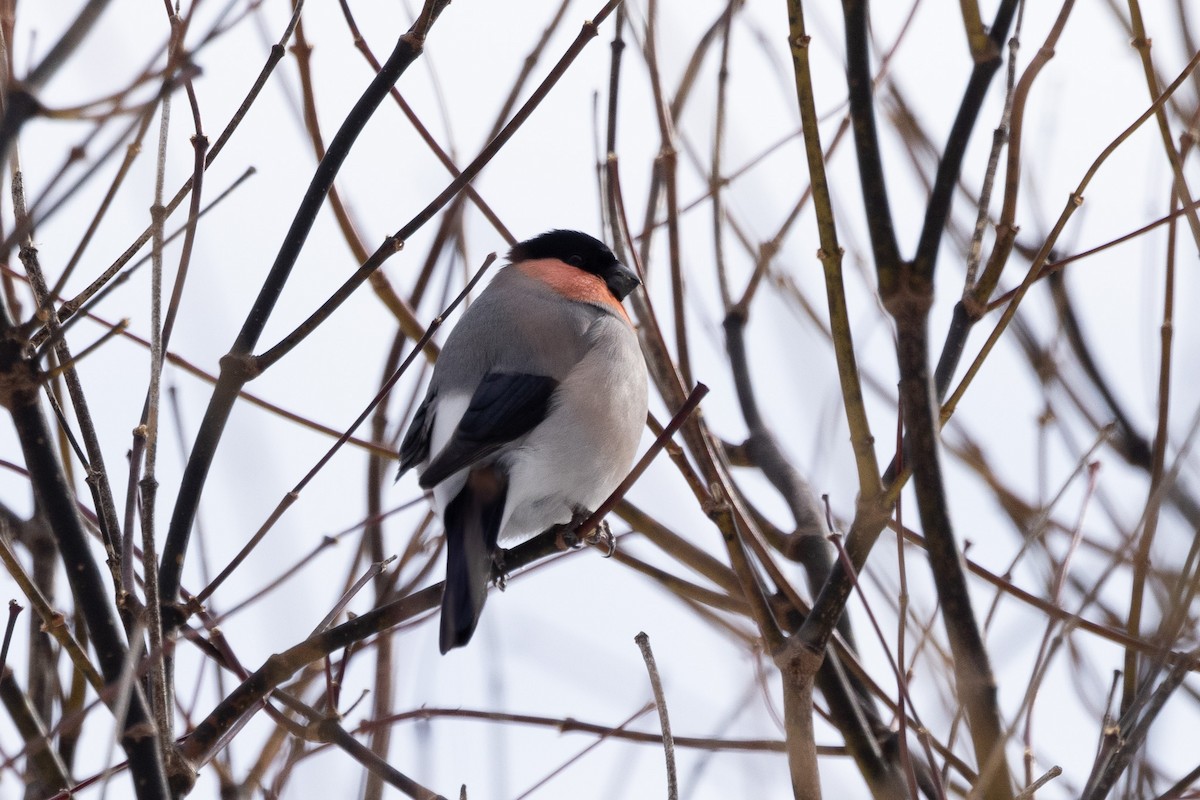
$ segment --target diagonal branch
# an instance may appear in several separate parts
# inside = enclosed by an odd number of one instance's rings
[[[425,8],[408,32],[401,36],[383,68],[370,83],[343,123],[318,167],[273,265],[230,352],[222,361],[221,375],[213,394],[185,470],[164,546],[160,574],[162,603],[173,603],[177,595],[192,525],[205,481],[224,427],[240,389],[253,375],[247,359],[262,332],[336,175],[357,138],[396,80],[421,54],[428,29],[446,4],[446,0],[427,0]]]
[[[922,230],[914,260],[914,270],[932,274],[951,208],[954,193],[968,144],[993,77],[1003,61],[1001,47],[1013,20],[1019,0],[1003,0],[988,34],[992,47],[985,60],[976,61],[940,159],[932,191],[927,206]]]
[[[856,158],[866,211],[866,218],[876,266],[880,272],[881,290],[886,293],[900,280],[901,256],[896,238],[884,175],[874,108],[873,77],[870,65],[868,10],[867,0],[842,0],[845,29],[849,104],[856,151]]]

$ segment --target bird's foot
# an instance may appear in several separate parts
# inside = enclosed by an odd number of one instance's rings
[[[576,532],[576,526],[571,522],[555,526],[555,544],[557,549],[561,551],[573,550],[579,548],[582,544]]]
[[[501,549],[497,548],[492,555],[492,570],[493,580],[496,586],[500,591],[504,591],[507,587],[508,575],[506,568],[504,555],[505,551]]]
[[[582,537],[577,533],[579,528],[593,513],[584,509],[578,509],[568,523],[558,526],[556,534],[556,544],[560,550],[576,549],[585,546],[594,546],[602,548],[604,558],[611,557],[616,551],[616,540],[606,520],[602,520],[593,531]]]
[[[583,539],[584,543],[588,545],[600,548],[604,558],[609,558],[613,556],[617,549],[617,542],[615,537],[611,530],[607,520],[602,520],[594,530]]]

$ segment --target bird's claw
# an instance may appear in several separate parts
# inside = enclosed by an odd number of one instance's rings
[[[609,525],[606,520],[602,520],[596,528],[583,539],[584,543],[591,546],[597,547],[602,549],[604,558],[610,558],[616,553],[617,547],[617,541]]]
[[[556,535],[556,545],[561,551],[576,549],[585,546],[593,546],[601,548],[603,552],[603,557],[608,558],[616,553],[616,540],[606,520],[602,520],[593,531],[582,537],[578,534],[578,528],[591,516],[590,512],[578,511],[569,523],[559,526]]]
[[[582,545],[575,528],[569,523],[562,525],[556,526],[555,544],[559,551],[575,550]]]
[[[503,550],[497,549],[492,556],[492,571],[494,584],[501,592],[506,589],[508,579]]]

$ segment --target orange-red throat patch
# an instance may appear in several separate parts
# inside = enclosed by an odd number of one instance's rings
[[[524,274],[546,284],[559,294],[571,300],[605,306],[613,309],[632,326],[627,312],[611,293],[601,277],[570,265],[558,259],[549,258],[524,261],[512,266]]]

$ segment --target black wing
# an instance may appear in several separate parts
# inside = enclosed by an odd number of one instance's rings
[[[427,458],[429,453],[429,439],[435,415],[430,408],[434,395],[429,394],[416,411],[400,447],[399,453],[400,463],[396,478],[397,480],[409,469]]]
[[[420,486],[430,488],[452,474],[530,431],[546,417],[558,381],[550,376],[515,373],[489,373],[480,383],[454,433],[443,449],[434,457],[421,477]],[[427,453],[428,442],[426,437],[425,449]]]

